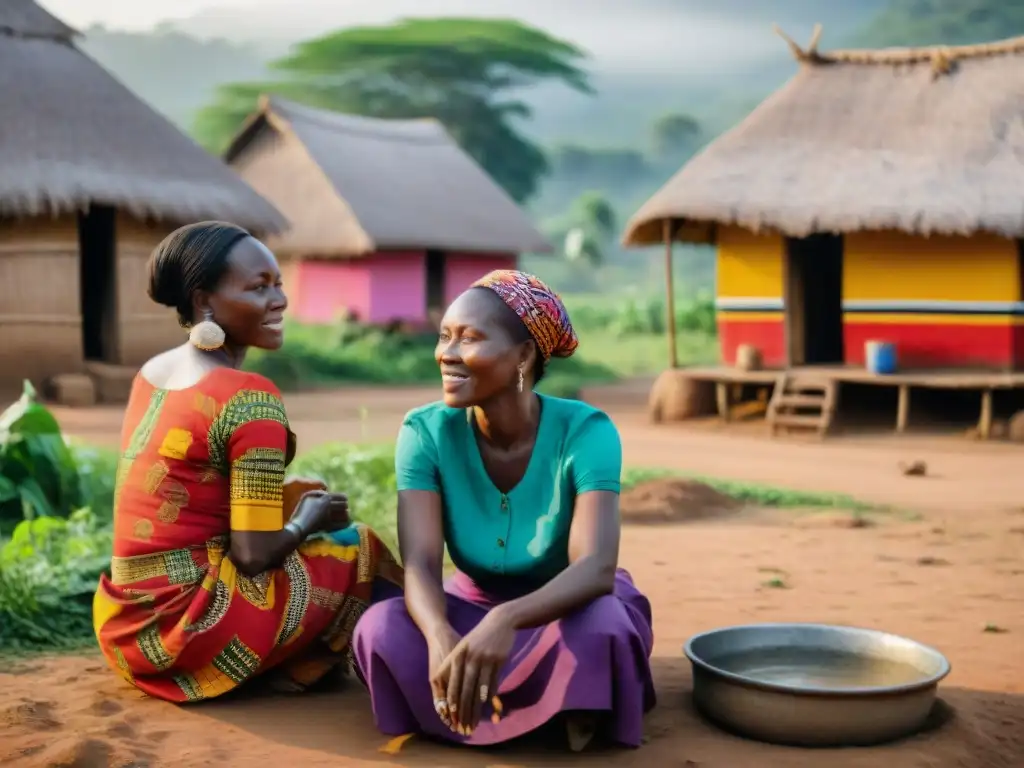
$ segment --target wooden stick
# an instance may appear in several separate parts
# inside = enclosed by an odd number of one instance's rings
[[[993,414],[993,390],[987,389],[982,392],[981,411],[978,428],[981,439],[986,440],[990,438],[992,430]]]
[[[908,385],[904,384],[899,386],[898,391],[898,404],[896,426],[896,432],[901,433],[906,431],[909,414],[909,391],[910,389]]]
[[[669,342],[669,366],[672,370],[678,367],[678,360],[676,330],[676,318],[674,298],[673,259],[673,223],[671,218],[666,218],[663,222],[663,237],[665,246],[666,298],[667,331]]]

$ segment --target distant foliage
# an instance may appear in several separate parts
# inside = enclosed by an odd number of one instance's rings
[[[218,38],[201,39],[163,24],[148,33],[114,30],[95,25],[85,29],[83,38],[76,42],[87,54],[94,57],[128,87],[178,125],[186,129],[193,121],[199,108],[213,97],[218,86],[227,82],[255,80],[265,78],[267,73],[266,58],[256,47]]]
[[[569,43],[513,20],[447,18],[404,20],[389,26],[346,28],[297,45],[288,56],[270,65],[277,78],[264,83],[242,83],[222,87],[213,103],[199,113],[194,133],[210,150],[221,153],[247,113],[254,109],[257,93],[271,92],[318,107],[379,118],[437,118],[456,140],[517,202],[531,198],[549,165],[541,149],[519,130],[520,123],[531,116],[530,106],[516,94],[542,82],[560,82],[577,91],[591,93],[587,76],[581,67],[584,52]]]
[[[640,334],[657,335],[667,333],[667,317],[664,299],[660,297],[652,298],[629,297],[612,305],[598,303],[591,300],[576,301],[567,296],[566,303],[575,324],[582,329],[608,331],[624,337]],[[701,293],[695,298],[687,300],[677,300],[675,310],[677,331],[712,336],[716,334],[716,318],[713,298],[709,294]]]
[[[857,43],[872,47],[973,44],[1024,35],[1024,4],[1013,0],[891,0],[890,4],[858,37]]]
[[[674,159],[681,157],[693,152],[702,137],[702,128],[700,122],[694,117],[688,114],[678,113],[668,113],[655,120],[651,127],[651,144],[654,155],[659,158]]]

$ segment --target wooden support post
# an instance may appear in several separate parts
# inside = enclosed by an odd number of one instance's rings
[[[990,388],[982,391],[981,410],[978,428],[979,435],[981,439],[986,440],[990,438],[992,430],[993,414],[993,392]]]
[[[724,421],[730,421],[730,409],[729,386],[728,382],[716,382],[716,403],[719,416]]]
[[[909,415],[910,399],[910,387],[906,384],[901,384],[898,389],[898,404],[896,424],[896,429],[897,433],[903,433],[906,429]]]
[[[665,247],[666,297],[666,325],[669,344],[669,366],[672,370],[678,367],[677,339],[676,330],[676,317],[674,299],[673,259],[673,221],[670,217],[663,220],[663,236]]]

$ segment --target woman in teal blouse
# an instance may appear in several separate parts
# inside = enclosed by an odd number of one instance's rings
[[[565,723],[571,748],[582,749],[598,729],[620,744],[637,747],[642,741],[642,718],[655,702],[649,662],[653,642],[650,605],[618,564],[621,445],[616,427],[604,413],[584,403],[539,395],[532,391],[550,358],[571,356],[578,342],[560,299],[537,278],[514,270],[490,274],[452,303],[443,320],[435,354],[441,369],[445,400],[409,412],[399,433],[396,457],[399,539],[405,570],[406,595],[373,605],[358,624],[353,642],[359,672],[369,688],[378,728],[391,735],[419,732],[471,744],[493,744],[516,738],[558,718]],[[446,585],[441,583],[445,545],[458,570]]]

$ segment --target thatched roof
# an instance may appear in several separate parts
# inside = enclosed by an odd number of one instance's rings
[[[384,120],[349,115],[303,106],[283,99],[263,97],[259,111],[251,117],[227,151],[226,158],[250,184],[273,202],[292,223],[287,232],[269,242],[280,255],[350,258],[383,250],[434,249],[497,253],[546,252],[552,249],[519,206],[457,145],[442,126],[434,120]]]
[[[0,0],[0,217],[29,217],[85,209],[91,204],[111,205],[139,216],[181,223],[212,218],[229,220],[262,233],[280,230],[286,223],[282,216],[218,158],[214,158],[124,87],[114,77],[73,45],[74,31],[29,0]]]
[[[0,35],[8,35],[22,37],[41,37],[68,41],[77,36],[78,32],[52,15],[32,0],[1,0],[0,5]]]
[[[702,150],[639,210],[626,227],[625,244],[644,245],[662,241],[664,221],[672,218],[678,238],[703,243],[714,240],[714,224],[736,224],[754,231],[772,230],[796,237],[818,232],[894,229],[917,234],[968,234],[982,230],[1013,238],[1024,237],[1024,38],[977,46],[818,53],[816,46],[818,31],[807,51],[788,40],[801,66],[796,75],[737,126]]]

